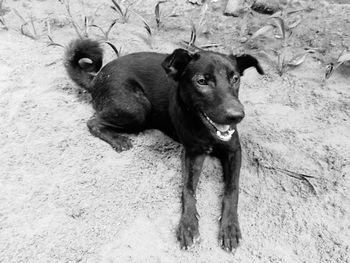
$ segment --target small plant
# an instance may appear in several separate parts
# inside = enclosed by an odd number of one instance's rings
[[[64,46],[60,44],[55,42],[53,39],[51,32],[51,28],[50,21],[48,20],[46,21],[47,29],[47,34],[49,41],[48,46],[59,46],[63,48],[64,48]]]
[[[98,28],[102,33],[104,35],[104,39],[107,41],[109,38],[109,34],[114,26],[116,24],[117,20],[114,20],[110,25],[106,31],[104,31],[102,27],[99,26],[94,24],[90,25],[90,27]]]
[[[160,5],[164,3],[168,2],[168,0],[161,0],[163,1],[158,1],[155,7],[155,16],[157,27],[158,28],[160,27],[161,23],[161,18]],[[162,16],[164,17],[178,17],[179,15],[175,13],[170,13],[172,14],[164,15]]]
[[[196,26],[193,22],[192,20],[191,23],[191,30],[190,41],[188,43],[188,48],[192,46],[194,46],[195,42],[197,38],[197,31]]]
[[[69,0],[57,0],[65,6],[68,18],[72,25],[79,38],[88,38],[89,36],[89,28],[93,27],[99,29],[102,33],[104,37],[104,41],[109,39],[109,35],[112,29],[115,25],[117,21],[118,20],[114,20],[110,25],[106,31],[101,27],[93,23],[93,22],[98,10],[100,9],[102,5],[99,5],[91,16],[88,16],[84,15],[83,17],[82,26],[79,26],[79,25],[73,18],[70,7],[70,3]],[[114,0],[111,1],[115,2]],[[83,7],[84,9],[84,4]]]
[[[33,16],[30,16],[30,20],[28,21],[26,21],[20,13],[15,9],[13,9],[14,13],[22,20],[22,25],[21,23],[20,30],[21,34],[35,40],[39,38],[38,37],[35,25]]]
[[[150,46],[151,47],[152,47],[153,37],[153,33],[151,29],[151,28],[148,23],[141,15],[134,11],[130,9],[129,11],[131,12],[139,18],[143,23],[145,29],[147,33],[148,37],[146,40]]]
[[[195,45],[195,44],[197,37],[197,29],[195,24],[191,20],[191,31],[190,40],[188,41],[182,41],[181,44],[184,45],[187,50],[200,50],[202,51],[206,49],[216,47],[221,46],[221,44],[215,43],[206,44],[199,46]]]
[[[209,6],[208,7],[208,2],[207,0],[203,0],[202,3],[203,4],[201,8],[200,14],[200,18],[198,23],[197,26],[197,32],[202,33],[205,22],[205,19],[207,11]]]
[[[121,52],[122,48],[119,49],[119,50],[115,47],[116,46],[112,44],[112,43],[108,41],[104,42],[109,45],[113,50],[116,54],[118,58],[119,57],[121,56]]]
[[[146,30],[150,38],[151,36],[152,38],[152,31],[148,23],[144,20],[143,23],[144,23],[144,27]]]
[[[111,6],[112,9],[118,13],[119,13],[122,18],[123,23],[127,23],[129,19],[130,15],[130,14],[129,10],[130,11],[129,7],[125,7],[124,9],[122,8],[121,7],[116,0],[111,0],[113,4],[113,6]]]
[[[167,2],[164,0],[162,1],[158,1],[155,7],[155,14],[157,27],[159,28],[159,27],[161,23],[161,17],[160,8],[160,4]]]
[[[145,30],[147,31],[148,37],[147,41],[150,46],[152,47],[152,32],[151,28],[145,19],[139,14],[134,11],[130,8],[131,5],[128,6],[123,8],[121,6],[116,0],[111,0],[113,4],[111,7],[113,10],[120,14],[121,18],[122,16],[123,23],[127,23],[129,19],[131,13],[132,13],[141,19],[143,23]]]
[[[69,20],[73,27],[75,31],[79,38],[87,38],[88,36],[89,22],[90,24],[89,18],[86,16],[84,16],[83,20],[83,24],[81,28],[79,25],[73,18],[70,7],[70,3],[69,0],[59,0],[59,2],[63,4],[65,6],[67,15]]]
[[[148,44],[152,49],[153,45],[153,40],[152,31],[148,23],[141,17],[141,18],[143,21],[144,27],[147,33],[147,38],[145,39]]]
[[[196,46],[195,47],[196,38],[197,40],[197,35],[202,32],[202,29],[204,24],[206,13],[208,9],[208,3],[207,1],[203,1],[203,5],[201,9],[199,21],[198,20],[197,26],[192,19],[191,21],[190,19],[191,27],[191,32],[190,39],[188,42],[186,41],[183,42],[187,44],[187,48],[189,49],[192,48],[201,49],[200,47]]]
[[[0,28],[5,29],[3,30],[8,30],[8,28],[5,21],[4,15],[5,15],[11,10],[7,7],[4,7],[4,0],[0,0],[0,22],[1,26]]]
[[[203,5],[201,9],[199,20],[197,24],[197,25],[191,20],[190,19],[191,29],[190,40],[188,41],[183,41],[183,42],[188,50],[203,50],[208,48],[217,47],[221,45],[216,43],[207,44],[199,46],[195,45],[195,43],[197,39],[198,34],[202,32],[203,31],[202,29],[205,23],[205,19],[208,8],[208,2],[209,1],[206,0],[202,1]]]
[[[327,64],[325,74],[325,79],[331,78],[330,77],[336,69],[337,69],[346,62],[349,62],[350,60],[350,52],[345,52],[345,50],[343,50],[339,56],[336,63],[330,62],[332,63]]]
[[[1,27],[0,28],[6,30],[8,30],[8,28],[6,24],[5,19],[2,17],[0,17],[0,21]]]
[[[268,57],[276,66],[277,71],[279,75],[283,75],[286,70],[291,67],[295,67],[301,65],[305,60],[309,52],[310,53],[315,52],[315,50],[308,50],[288,59],[286,57],[287,51],[290,50],[291,44],[292,29],[299,25],[302,21],[304,17],[300,16],[294,17],[290,19],[293,14],[296,14],[309,9],[303,6],[299,7],[301,5],[298,1],[288,0],[283,9],[277,12],[270,17],[266,25],[257,30],[250,38],[242,37],[241,42],[251,41],[256,38],[263,35],[269,37],[271,36],[270,32],[274,30],[274,39],[278,41],[276,49],[264,50],[259,52]],[[249,0],[245,8],[246,13],[245,18],[247,24],[249,14],[254,17],[254,13],[252,8],[256,1],[254,0]],[[272,50],[273,55],[269,54]]]
[[[277,30],[278,33],[274,33],[274,38],[279,41],[280,41],[278,49],[271,49],[276,57],[272,57],[269,53],[265,51],[259,52],[266,55],[269,59],[275,63],[278,74],[282,76],[285,71],[289,68],[298,66],[302,64],[305,60],[308,54],[309,53],[313,52],[312,50],[306,51],[291,58],[291,59],[287,60],[286,57],[287,50],[289,46],[290,38],[292,35],[291,26],[287,26],[283,18],[279,17],[272,16],[269,23],[265,26],[256,31],[251,37],[250,40],[254,39],[261,35],[265,35],[273,30]]]
[[[192,20],[190,20],[191,25],[191,29],[190,40],[188,41],[182,41],[182,42],[186,47],[187,50],[195,49],[202,50],[204,50],[203,49],[195,45],[195,44],[197,37],[197,30],[196,26]]]

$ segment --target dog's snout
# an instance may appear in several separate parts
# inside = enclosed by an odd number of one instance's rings
[[[244,118],[245,114],[243,110],[231,109],[226,111],[226,120],[231,123],[238,123]]]

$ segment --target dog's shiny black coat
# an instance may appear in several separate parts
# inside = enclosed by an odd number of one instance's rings
[[[244,117],[243,107],[238,98],[240,78],[246,68],[255,67],[259,73],[263,75],[263,71],[256,59],[250,55],[236,56],[228,56],[219,53],[202,51],[192,54],[182,49],[177,49],[171,54],[164,54],[149,52],[135,53],[123,56],[109,63],[102,68],[102,50],[97,42],[86,39],[72,42],[66,52],[65,66],[70,77],[79,85],[91,93],[93,105],[96,112],[95,116],[88,121],[88,128],[92,134],[107,142],[118,151],[126,150],[131,147],[130,140],[119,133],[130,133],[152,128],[159,129],[174,139],[182,143],[185,149],[184,168],[184,183],[182,195],[182,214],[177,233],[181,248],[190,248],[199,236],[195,193],[205,156],[211,154],[217,157],[222,162],[225,186],[220,224],[219,239],[223,248],[229,250],[237,247],[241,236],[237,212],[241,158],[241,148],[236,126]]]

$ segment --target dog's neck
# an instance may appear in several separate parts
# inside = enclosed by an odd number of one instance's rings
[[[185,147],[191,145],[200,145],[201,147],[196,151],[204,153],[208,152],[214,140],[210,139],[211,137],[207,135],[207,131],[198,114],[198,110],[192,106],[187,104],[184,99],[179,86],[178,86],[171,97],[170,102],[170,108],[172,119],[173,126],[181,143],[183,143]],[[198,143],[199,140],[203,143]]]
[[[185,114],[189,114],[193,113],[193,108],[188,106],[184,101],[181,94],[181,90],[179,86],[176,89],[176,99],[178,103],[178,104]]]

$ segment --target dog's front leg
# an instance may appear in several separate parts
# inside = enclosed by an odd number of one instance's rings
[[[182,203],[182,214],[177,233],[177,238],[180,242],[181,249],[187,249],[193,246],[195,241],[199,238],[198,221],[198,215],[196,207],[196,199],[195,197],[196,189],[199,179],[205,157],[205,155],[199,155],[190,153],[187,151],[185,151],[185,155],[183,161],[183,174],[184,180],[183,180]]]
[[[241,149],[240,147],[235,151],[226,153],[220,157],[221,162],[223,167],[223,173],[225,186],[224,189],[224,195],[222,203],[222,213],[220,223],[219,237],[219,241],[223,249],[231,251],[237,247],[241,238],[241,233],[239,225],[237,209],[238,204],[239,188],[239,179],[241,163]]]

